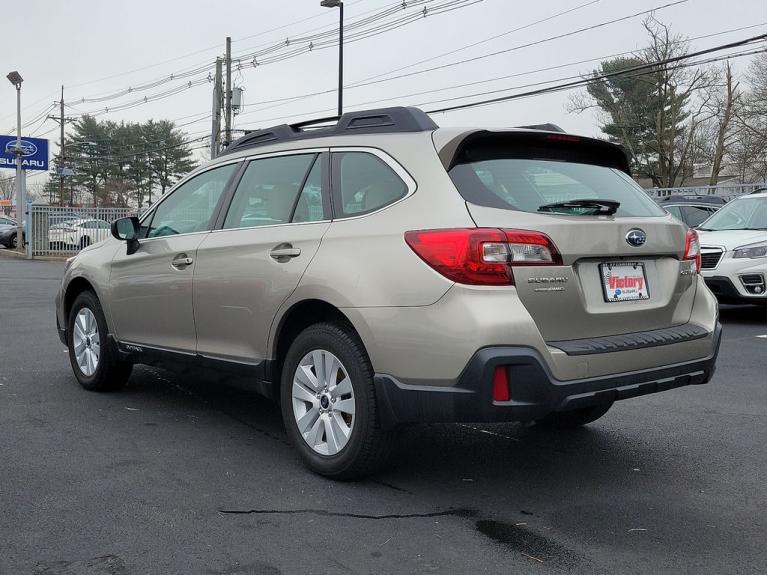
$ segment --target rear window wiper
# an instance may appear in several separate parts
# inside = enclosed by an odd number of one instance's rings
[[[584,215],[614,215],[621,204],[617,201],[596,199],[575,199],[573,200],[545,204],[538,207],[538,212],[566,213],[561,210],[574,210],[575,213],[581,213],[576,211],[583,208],[593,210],[592,212]]]

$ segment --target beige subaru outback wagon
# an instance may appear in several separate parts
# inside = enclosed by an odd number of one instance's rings
[[[553,125],[506,129],[443,129],[418,109],[401,107],[346,113],[336,123],[283,125],[250,133],[233,143],[224,154],[185,177],[140,218],[125,218],[112,223],[112,238],[88,247],[69,261],[56,301],[59,336],[68,349],[74,375],[85,389],[103,391],[124,387],[134,364],[193,364],[243,375],[260,392],[280,401],[287,434],[309,468],[331,478],[353,478],[372,472],[387,459],[397,427],[407,423],[524,421],[559,427],[582,426],[603,416],[615,401],[710,380],[721,340],[716,301],[700,276],[700,255],[697,234],[663,211],[633,182],[623,150],[603,141],[566,134]]]

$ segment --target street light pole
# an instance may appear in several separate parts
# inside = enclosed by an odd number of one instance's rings
[[[339,9],[339,56],[338,79],[338,116],[340,117],[343,113],[343,38],[344,16],[344,5],[342,0],[322,0],[319,4],[323,7],[333,8],[338,7]]]
[[[24,253],[24,228],[23,224],[24,206],[24,187],[22,179],[22,159],[21,132],[22,128],[21,117],[21,86],[23,79],[17,71],[13,71],[7,75],[8,80],[14,85],[17,91],[17,135],[15,155],[16,155],[16,208],[17,230],[17,250]]]

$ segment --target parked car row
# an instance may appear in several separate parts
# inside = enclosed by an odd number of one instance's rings
[[[82,249],[92,244],[105,239],[110,236],[110,223],[104,220],[96,219],[78,219],[74,220],[68,220],[50,227],[48,236],[51,250],[62,249]]]
[[[58,214],[49,216],[48,241],[50,250],[79,250],[109,237],[110,222],[101,219],[85,218],[73,214]],[[0,245],[9,248],[17,248],[17,224],[15,220],[4,216],[0,216]]]

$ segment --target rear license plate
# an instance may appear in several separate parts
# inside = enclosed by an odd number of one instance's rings
[[[605,301],[612,302],[646,300],[650,297],[645,271],[644,264],[640,262],[617,262],[600,264],[600,270]]]

